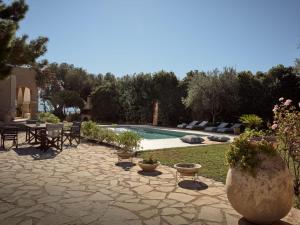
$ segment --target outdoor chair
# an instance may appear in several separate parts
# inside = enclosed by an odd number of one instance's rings
[[[74,140],[78,146],[79,143],[80,145],[80,137],[81,123],[79,122],[74,122],[70,129],[69,130],[65,130],[64,133],[64,141],[63,139],[64,145],[67,140],[71,146],[73,141]]]
[[[46,124],[46,132],[42,135],[45,135],[45,144],[47,149],[52,147],[58,150],[62,151],[63,147],[63,124]]]
[[[202,130],[207,126],[208,122],[209,121],[202,121],[200,124],[196,125],[193,126],[192,129]]]
[[[29,138],[29,128],[26,128],[25,133],[25,141],[27,142]],[[26,124],[35,124],[39,121],[35,120],[28,120],[27,119]]]
[[[185,123],[180,123],[182,124],[178,124],[177,127],[178,128],[184,128],[189,124]]]
[[[18,128],[15,126],[4,126],[1,130],[1,148],[2,146],[5,150],[5,141],[11,141],[14,143],[12,144],[16,146],[16,149],[18,149]]]
[[[222,123],[215,127],[208,127],[204,128],[204,131],[215,132],[219,129],[224,128],[226,128],[227,127],[229,123],[222,122]]]
[[[241,127],[242,124],[240,123],[235,123],[234,125],[228,128],[224,127],[226,128],[221,128],[217,129],[217,132],[222,133],[234,133],[234,130]]]
[[[187,129],[192,129],[195,125],[199,124],[199,121],[194,121],[192,122],[185,127]]]

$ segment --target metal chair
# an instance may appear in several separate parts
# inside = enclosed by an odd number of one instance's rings
[[[1,148],[2,146],[5,150],[5,141],[13,141],[13,145],[12,146],[16,145],[16,149],[18,149],[18,128],[15,126],[4,126],[1,130]]]
[[[45,145],[47,149],[52,147],[57,149],[58,150],[62,151],[63,147],[63,124],[46,124],[46,131],[44,135],[45,135]]]
[[[79,122],[73,122],[73,124],[69,130],[65,130],[64,133],[64,142],[63,140],[64,144],[68,139],[70,145],[72,145],[73,140],[75,141],[77,145],[81,143],[80,142],[81,136],[80,137],[81,123]]]

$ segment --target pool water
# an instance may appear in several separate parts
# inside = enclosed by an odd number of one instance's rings
[[[118,127],[120,128],[115,128],[115,131],[118,132],[123,132],[126,130],[128,130],[133,131],[137,133],[144,139],[160,139],[179,138],[192,133],[189,133],[175,131],[163,130],[154,128],[136,127]],[[194,134],[200,136],[202,135],[196,134]]]

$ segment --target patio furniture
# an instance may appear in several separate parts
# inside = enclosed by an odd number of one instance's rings
[[[44,135],[43,133],[45,140],[45,145],[47,149],[51,148],[52,147],[58,150],[62,151],[63,147],[63,124],[46,124],[46,129]]]
[[[187,123],[182,123],[178,125],[177,124],[177,128],[185,128],[187,125]]]
[[[202,121],[200,124],[196,125],[193,126],[192,129],[202,130],[207,126],[208,122],[209,121]]]
[[[195,125],[199,124],[199,121],[194,121],[192,122],[185,127],[187,129],[192,129]]]
[[[26,137],[26,142],[28,142],[30,144],[40,144],[41,142],[40,138],[42,137],[39,134],[41,131],[46,129],[46,124],[40,124],[36,123],[34,124],[25,124],[27,134]]]
[[[77,145],[80,144],[80,140],[81,138],[80,133],[81,127],[81,123],[78,123],[74,122],[72,126],[68,130],[64,130],[64,134],[63,132],[64,138],[63,143],[66,143],[64,142],[69,141],[69,144],[72,145],[73,140],[75,141]]]
[[[228,128],[224,127],[226,128],[221,128],[217,129],[217,132],[222,133],[234,133],[238,134],[240,130],[242,124],[240,123],[235,123],[234,125]]]
[[[26,125],[25,127],[25,141],[27,142],[29,138],[29,129]],[[28,120],[27,119],[26,124],[35,124],[39,121],[35,120]]]
[[[14,143],[12,144],[16,146],[16,149],[18,149],[18,128],[15,126],[3,126],[1,130],[1,148],[2,146],[5,150],[5,141],[11,141]]]
[[[204,131],[216,132],[217,130],[223,128],[227,127],[229,123],[222,122],[222,123],[215,127],[208,127],[204,128]]]

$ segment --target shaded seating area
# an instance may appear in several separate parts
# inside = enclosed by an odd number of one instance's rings
[[[64,139],[63,141],[65,145],[67,141],[68,143],[69,141],[69,145],[72,145],[74,140],[76,144],[76,145],[80,144],[80,140],[81,138],[80,134],[81,128],[81,122],[73,122],[72,126],[68,129],[66,129],[63,131]]]
[[[5,142],[8,141],[12,141],[12,144],[14,144],[10,147],[15,146],[16,146],[16,149],[18,149],[18,128],[17,126],[7,125],[2,127],[0,132],[1,144],[1,148],[5,149]]]
[[[30,131],[29,127],[25,126],[25,131],[26,133],[25,140],[28,141],[30,136]],[[26,124],[35,124],[39,121],[35,120],[28,120],[27,119]]]
[[[46,124],[46,128],[45,132],[40,132],[42,143],[43,146],[43,141],[45,142],[43,147],[46,147],[42,150],[46,150],[52,147],[58,150],[62,151],[63,147],[63,124]]]

